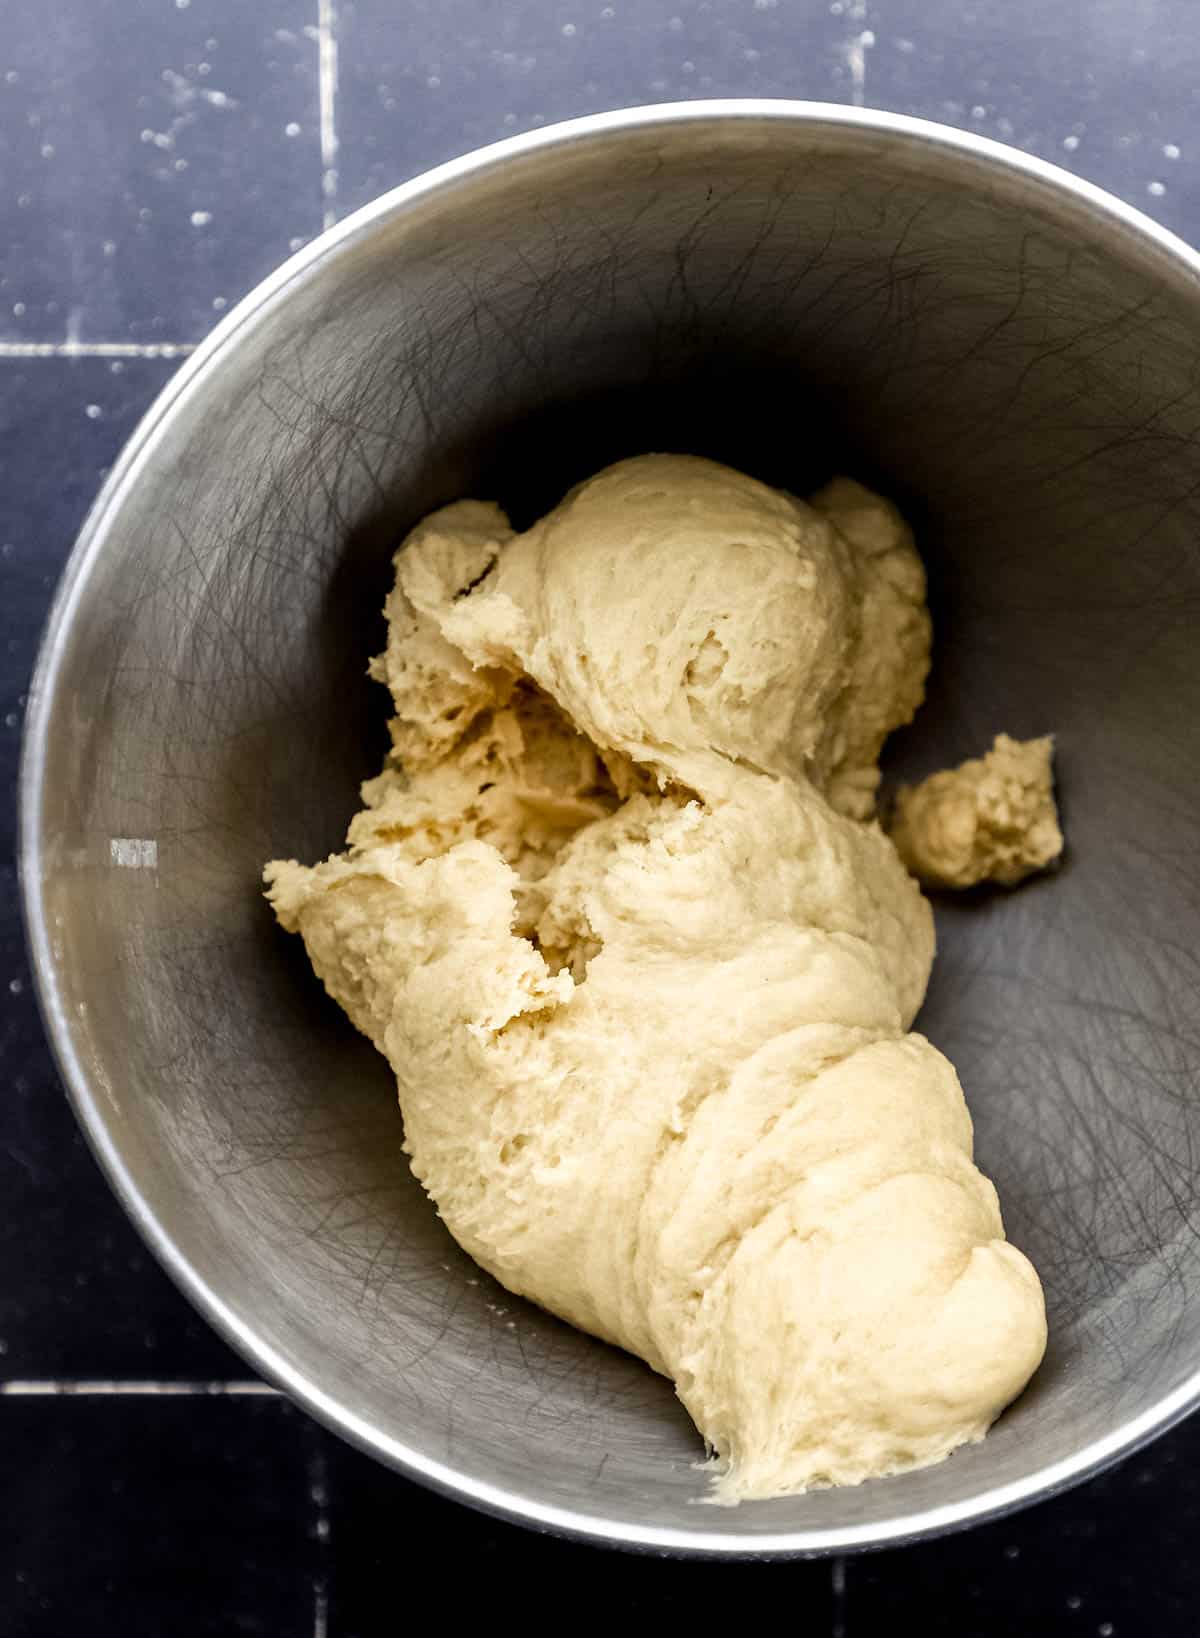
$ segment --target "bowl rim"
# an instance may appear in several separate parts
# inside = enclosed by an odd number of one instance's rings
[[[198,383],[245,332],[285,299],[291,285],[422,201],[514,160],[637,130],[710,122],[781,122],[905,138],[1017,177],[1085,207],[1125,237],[1161,254],[1161,277],[1176,276],[1193,299],[1200,290],[1200,254],[1140,210],[1059,166],[976,133],[893,112],[810,100],[725,98],[640,105],[571,119],[493,143],[429,169],[374,199],[310,242],[251,290],[198,345],[157,396],[130,437],[84,519],[53,600],[30,685],[19,775],[18,875],[35,986],[48,1041],[77,1118],[110,1185],[155,1257],[198,1310],[255,1369],[338,1435],[411,1478],[496,1517],[573,1539],[665,1555],[753,1559],[825,1556],[907,1543],[998,1517],[1089,1478],[1175,1425],[1200,1402],[1200,1368],[1154,1404],[1069,1456],[1017,1481],[982,1489],[971,1498],[859,1525],[746,1535],[728,1527],[687,1529],[623,1523],[577,1507],[546,1503],[480,1480],[460,1465],[433,1459],[353,1413],[264,1341],[202,1276],[150,1206],[125,1158],[74,1044],[71,1019],[58,982],[43,888],[42,813],[47,744],[62,659],[90,577],[111,526],[173,416]]]

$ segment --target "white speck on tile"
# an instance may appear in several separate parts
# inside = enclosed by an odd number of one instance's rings
[[[40,149],[41,157],[48,160],[55,157],[56,150],[54,145],[49,143],[43,143]]]
[[[5,714],[5,725],[9,728],[15,728],[19,722],[18,712],[11,711]],[[19,985],[19,981],[14,980],[13,982]]]
[[[1098,1638],[1111,1638],[1115,1630],[1113,1623],[1106,1621],[1100,1624],[1097,1629]]]
[[[221,109],[229,108],[236,106],[235,100],[222,90],[205,88],[200,92],[204,99],[212,106]]]
[[[109,372],[116,375],[123,373],[125,367],[123,362],[119,360],[113,360],[109,365]]]
[[[292,121],[285,124],[285,135],[291,138],[298,137],[301,133],[301,127],[299,123]]]
[[[193,226],[198,228],[206,226],[212,222],[212,213],[207,211],[198,210],[192,212],[190,216],[190,221]]]
[[[188,160],[181,158],[176,158],[173,163],[173,169],[177,172],[184,172],[188,167]]]
[[[197,66],[197,73],[199,77],[203,78],[208,76],[211,72],[211,64],[206,61],[202,61]]]
[[[1170,160],[1178,160],[1181,156],[1181,149],[1176,143],[1166,143],[1163,148],[1164,157]]]
[[[426,86],[431,89],[436,89],[440,88],[442,81],[440,76],[436,74],[429,74],[426,79]]]
[[[505,127],[510,127],[516,124],[516,113],[509,112],[504,115],[502,123]]]
[[[306,242],[305,238],[301,236],[296,236],[289,239],[289,249],[293,252],[297,252],[303,247]]]
[[[19,77],[17,70],[7,70],[4,76],[5,82],[10,85],[18,83]]]
[[[675,32],[683,32],[684,24],[682,17],[676,15],[669,18],[667,26],[670,31]]]
[[[763,11],[774,9],[778,0],[753,0],[754,10]]]
[[[1073,152],[1079,148],[1080,142],[1080,137],[1075,134],[1070,134],[1063,138],[1062,143],[1063,148],[1068,151]]]
[[[19,301],[13,304],[12,311],[15,317],[22,317],[26,314],[27,308],[24,302]]]
[[[89,403],[85,408],[85,414],[89,420],[97,420],[101,418],[103,413],[101,406],[94,403]]]
[[[1153,180],[1148,183],[1147,188],[1148,193],[1155,197],[1161,197],[1166,194],[1167,190],[1165,184],[1158,180]]]
[[[117,247],[115,242],[110,240],[105,240],[102,244],[102,253],[106,258],[110,258],[115,255]]]
[[[689,60],[685,60],[681,65],[681,73],[686,76],[693,74],[695,71],[695,63]]]
[[[656,94],[665,92],[667,88],[667,83],[665,79],[659,78],[654,78],[649,83],[649,89]]]
[[[223,311],[227,306],[227,299],[222,296],[217,296],[212,299],[211,305],[214,311]]]
[[[15,977],[10,980],[8,988],[11,994],[17,995],[21,994],[24,987],[21,977]]]
[[[561,32],[564,37],[569,38],[573,37],[578,33],[577,25],[569,22],[562,25]]]
[[[743,52],[743,57],[746,62],[755,62],[759,60],[761,53],[755,48],[746,48]]]
[[[912,54],[915,50],[915,43],[910,39],[903,37],[897,37],[893,43],[896,50],[905,55]]]
[[[987,113],[986,106],[979,104],[971,106],[970,113],[971,118],[975,120],[981,120],[985,118]]]
[[[218,48],[219,40],[215,37],[210,37],[205,40],[205,49],[209,51],[214,51]]]
[[[191,3],[191,0],[174,0],[176,8],[182,11],[188,9]]]
[[[1068,1609],[1074,1612],[1079,1610],[1082,1605],[1082,1598],[1076,1594],[1072,1594],[1066,1598],[1066,1605]]]
[[[1018,1545],[1013,1544],[1005,1547],[1004,1552],[1004,1557],[1010,1561],[1018,1559],[1020,1555],[1020,1549]]]
[[[600,12],[600,17],[606,20],[610,20],[615,17],[615,8],[609,5],[605,5]]]
[[[19,208],[28,208],[32,201],[30,193],[23,193],[18,195],[17,200],[17,204]]]
[[[174,147],[174,137],[171,132],[155,133],[153,140],[155,146],[162,150],[168,150]]]
[[[156,869],[158,861],[157,842],[152,839],[130,838],[111,838],[110,843],[110,856],[113,864],[120,867],[134,869]]]

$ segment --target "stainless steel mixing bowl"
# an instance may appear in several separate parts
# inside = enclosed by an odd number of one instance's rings
[[[1200,459],[1200,261],[1134,211],[1057,170],[991,143],[899,117],[812,104],[685,104],[588,119],[494,147],[401,187],[310,246],[240,305],[164,392],[114,471],[84,530],[53,614],[32,699],[24,774],[24,877],[30,932],[49,1029],[82,1121],[128,1210],[183,1288],[254,1364],[332,1426],[411,1475],[509,1517],[605,1541],[714,1554],[840,1550],[933,1532],[1019,1504],[1089,1473],[1186,1413],[1200,1392]],[[1056,734],[1069,857],[1063,871],[1012,893],[947,900],[938,907],[941,952],[921,1025],[959,1067],[1011,1233],[1046,1281],[1051,1347],[1033,1386],[982,1444],[915,1475],[729,1511],[704,1506],[697,1439],[666,1381],[502,1292],[461,1256],[408,1172],[389,1072],[324,995],[258,895],[266,857],[317,858],[339,842],[360,781],[382,753],[385,696],[365,679],[397,537],[429,508],[461,495],[497,496],[525,521],[604,461],[647,448],[705,452],[801,491],[841,468],[895,495],[913,519],[930,574],[938,643],[929,700],[892,766],[917,771],[979,751],[996,731]]]

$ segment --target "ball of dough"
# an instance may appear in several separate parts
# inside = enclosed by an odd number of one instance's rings
[[[860,1479],[934,1461],[981,1434],[1036,1367],[1046,1340],[1041,1290],[1031,1265],[1005,1241],[994,1190],[973,1164],[971,1123],[953,1067],[910,1027],[924,995],[935,947],[930,909],[871,815],[882,739],[920,702],[930,641],[920,564],[894,508],[844,479],[806,504],[711,462],[657,455],[621,463],[582,485],[529,532],[513,535],[499,509],[466,502],[427,519],[398,555],[386,650],[373,667],[394,695],[393,752],[351,826],[347,851],[311,868],[286,860],[267,866],[269,896],[282,926],[301,935],[327,990],[387,1057],[397,1077],[412,1165],[457,1241],[504,1285],[669,1374],[719,1465],[716,1498],[728,1502]]]

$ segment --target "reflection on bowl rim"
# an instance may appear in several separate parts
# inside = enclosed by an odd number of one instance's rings
[[[160,1262],[207,1319],[260,1371],[329,1427],[359,1447],[436,1490],[504,1518],[572,1537],[648,1551],[711,1557],[813,1555],[900,1544],[999,1516],[1090,1477],[1178,1422],[1200,1401],[1200,1369],[1157,1404],[1066,1458],[1020,1481],[984,1490],[967,1500],[872,1524],[744,1536],[735,1529],[699,1532],[612,1523],[581,1510],[531,1502],[410,1449],[357,1417],[281,1358],[226,1306],[217,1292],[197,1273],[148,1204],[108,1128],[105,1090],[92,1087],[73,1044],[69,1016],[58,987],[42,889],[41,801],[48,729],[61,655],[109,523],[154,451],[156,440],[195,384],[246,329],[286,297],[290,284],[432,195],[522,156],[622,132],[690,122],[754,120],[833,126],[910,139],[986,163],[1073,200],[1125,235],[1148,243],[1162,253],[1161,277],[1175,273],[1195,291],[1200,281],[1200,254],[1134,207],[1062,168],[985,137],[913,117],[831,103],[745,98],[656,104],[578,118],[506,139],[431,169],[374,200],[313,240],[249,293],[210,333],[155,400],[129,440],[86,517],[54,600],[30,690],[19,782],[20,827],[19,866],[27,935],[45,1028],[80,1123],[119,1200]]]

